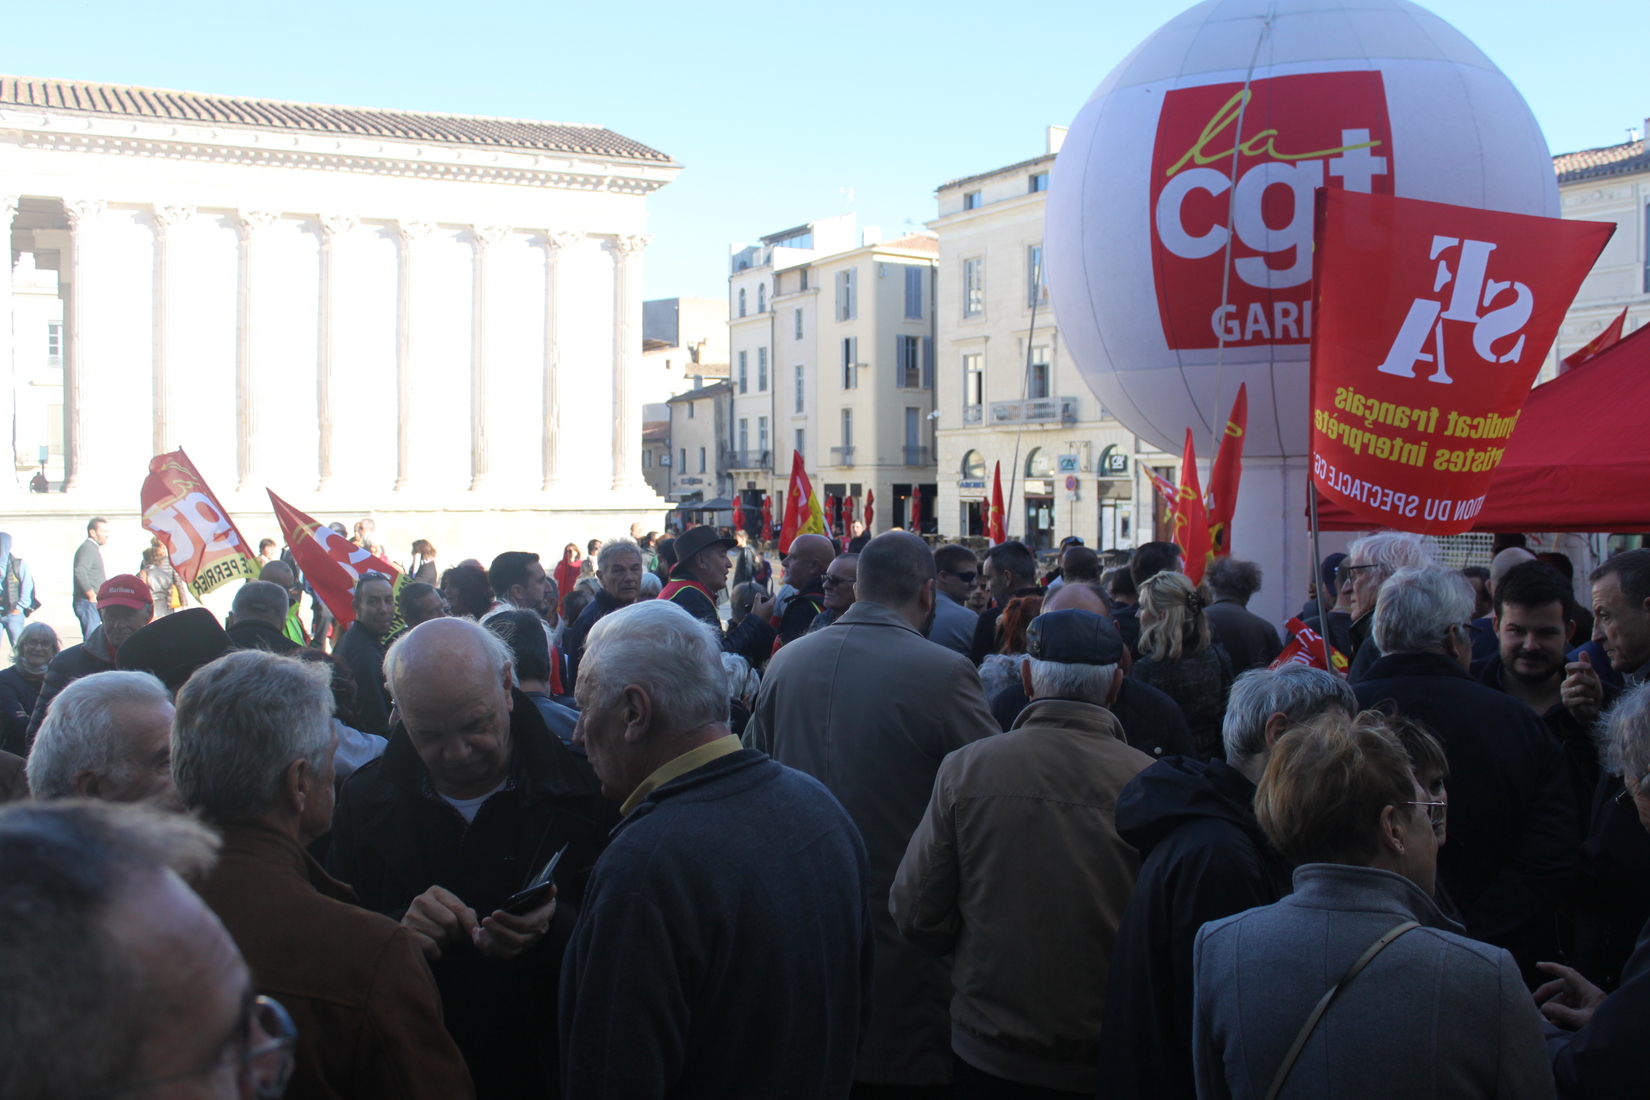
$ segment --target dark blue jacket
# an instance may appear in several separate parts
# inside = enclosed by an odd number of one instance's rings
[[[591,876],[580,919],[564,958],[561,988],[562,1095],[565,1099],[690,1097],[710,1100],[839,1098],[847,1096],[870,1009],[872,946],[865,848],[849,815],[820,782],[747,748],[712,761],[655,789],[621,822]]]
[[[1588,1026],[1572,1034],[1547,1024],[1548,1046],[1559,1096],[1569,1100],[1608,1100],[1643,1097],[1646,1090],[1644,1060],[1646,1021],[1650,1019],[1650,925],[1646,926],[1622,975],[1621,985],[1596,1009]]]
[[[44,680],[26,677],[16,664],[0,671],[0,750],[26,757],[28,751],[27,729]]]

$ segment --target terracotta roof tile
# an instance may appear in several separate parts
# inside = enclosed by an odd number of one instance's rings
[[[912,251],[930,252],[935,254],[939,254],[939,244],[936,237],[924,234],[914,234],[882,242],[876,247]]]
[[[1645,140],[1637,141],[1557,155],[1553,159],[1559,184],[1646,171],[1650,171],[1650,151]]]
[[[425,113],[253,99],[79,81],[0,75],[0,104],[114,115],[388,138],[526,150],[585,154],[670,163],[670,156],[599,126],[471,116]]]

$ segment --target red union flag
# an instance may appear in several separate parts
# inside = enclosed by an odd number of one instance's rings
[[[140,500],[142,526],[158,537],[178,575],[197,597],[232,581],[257,578],[259,569],[237,528],[182,449],[153,457],[142,486]]]
[[[1313,195],[1322,188],[1391,195],[1395,168],[1384,86],[1378,70],[1290,75],[1256,80],[1170,90],[1164,97],[1155,137],[1150,190],[1152,255],[1159,316],[1169,349],[1213,349],[1223,336],[1227,347],[1306,344],[1312,336]],[[1228,243],[1232,267],[1225,268]]]
[[[1308,627],[1298,618],[1291,618],[1286,624],[1286,629],[1293,635],[1290,642],[1268,668],[1277,669],[1287,664],[1296,663],[1324,669],[1323,661],[1325,648],[1322,636]],[[1348,659],[1338,650],[1331,647],[1329,651],[1336,672],[1344,675],[1349,667]]]
[[[379,573],[391,579],[392,585],[398,593],[403,580],[397,568],[290,505],[269,490],[269,496],[286,543],[308,583],[345,630],[354,621],[352,601],[354,587],[361,576],[367,573]],[[392,632],[399,622],[397,615]]]
[[[1313,479],[1325,496],[1375,525],[1442,537],[1471,529],[1534,379],[1580,284],[1614,230],[1614,224],[1550,219],[1347,191],[1325,191],[1319,195],[1317,299],[1318,327],[1311,353]]]

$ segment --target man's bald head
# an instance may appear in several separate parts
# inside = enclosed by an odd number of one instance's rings
[[[509,730],[513,682],[512,653],[495,633],[466,618],[439,618],[420,624],[391,646],[384,659],[384,673],[401,720],[437,791],[451,798],[479,797],[493,790],[508,772],[511,749]]]
[[[1083,610],[1098,613],[1109,619],[1112,617],[1110,606],[1097,587],[1085,582],[1068,582],[1043,599],[1042,613],[1063,610]]]
[[[435,619],[419,625],[402,637],[386,654],[384,661],[385,679],[398,706],[405,711],[405,700],[414,700],[445,691],[457,682],[494,684],[502,682],[501,678],[512,663],[510,650],[494,633],[466,618],[450,617]]]
[[[787,553],[785,582],[800,590],[823,575],[838,552],[832,541],[821,535],[806,534],[795,537]]]
[[[260,571],[258,580],[278,584],[289,591],[296,586],[296,576],[292,568],[286,563],[282,561],[273,561],[264,565]]]

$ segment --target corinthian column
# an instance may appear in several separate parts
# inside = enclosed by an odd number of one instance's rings
[[[82,257],[86,235],[91,232],[104,213],[106,203],[100,199],[65,200],[64,205],[71,232],[71,247],[61,259],[60,281],[69,282],[71,292],[65,301],[68,339],[64,391],[66,429],[65,456],[66,470],[63,491],[68,492],[78,488],[85,473],[87,452],[84,410],[85,378],[89,364],[84,353],[82,317],[84,297]]]
[[[357,224],[358,218],[346,215],[322,215],[320,220],[319,335],[317,384],[319,492],[330,489],[334,482],[333,462],[335,413],[332,389],[336,315],[335,302],[334,249],[337,238],[348,234]]]
[[[488,431],[488,283],[489,254],[493,246],[503,240],[510,231],[508,227],[480,226],[474,228],[473,341],[471,387],[472,475],[471,492],[489,487],[492,479],[490,468],[490,439]]]
[[[413,422],[413,381],[415,369],[414,334],[414,309],[416,244],[430,235],[435,227],[433,222],[413,220],[397,223],[398,239],[397,352],[396,362],[397,380],[397,475],[393,491],[406,491],[412,484],[411,449]]]
[[[10,240],[11,226],[19,204],[18,195],[0,195],[0,224],[4,229],[4,250],[0,255],[4,262],[4,272],[0,279],[0,299],[4,312],[0,316],[0,381],[5,387],[0,413],[4,423],[15,423],[16,383],[14,361],[12,312],[13,308],[12,286],[13,268]],[[10,495],[17,490],[15,437],[3,449],[7,457],[4,471],[0,473],[0,495]]]
[[[246,491],[256,489],[261,479],[257,416],[258,408],[255,322],[257,309],[255,282],[257,278],[256,239],[280,218],[279,213],[262,211],[240,211],[237,216],[240,241],[237,334],[236,393],[237,491]]]
[[[641,253],[652,238],[642,235],[615,238],[615,334],[612,453],[613,490],[632,489],[643,483],[637,471],[641,441],[638,420],[631,406],[630,377],[641,357]]]
[[[560,363],[561,353],[560,274],[559,265],[562,254],[585,237],[580,233],[569,231],[554,231],[546,234],[547,264],[545,319],[545,351],[543,397],[543,489],[549,491],[564,488],[568,471],[567,458],[561,451],[561,390]]]
[[[174,311],[173,268],[170,258],[173,230],[194,216],[195,208],[191,203],[154,206],[155,246],[154,261],[153,352],[152,379],[152,452],[156,455],[176,450],[176,415],[172,394],[170,351],[176,345],[171,332]]]

